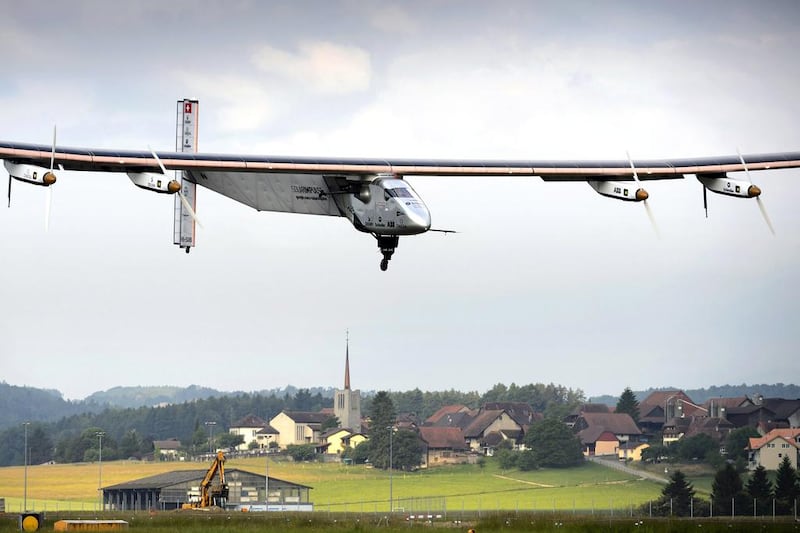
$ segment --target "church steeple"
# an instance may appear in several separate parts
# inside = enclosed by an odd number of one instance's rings
[[[346,335],[346,358],[345,369],[344,390],[350,390],[350,383],[349,360],[349,329]]]

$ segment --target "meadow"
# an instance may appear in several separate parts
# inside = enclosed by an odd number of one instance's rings
[[[607,510],[625,511],[658,497],[662,486],[656,483],[640,480],[625,473],[589,463],[575,469],[545,469],[528,472],[500,470],[494,461],[488,461],[485,466],[463,465],[435,468],[410,473],[394,472],[390,478],[395,509],[406,511],[458,511],[511,510],[550,511],[569,510],[598,511]],[[269,459],[269,476],[313,487],[311,498],[318,512],[384,512],[389,510],[390,477],[387,472],[362,466],[346,466],[336,463],[293,463]],[[28,507],[48,511],[98,509],[99,463],[38,465],[28,467]],[[173,470],[207,468],[206,463],[113,461],[102,463],[102,485],[107,486]],[[0,468],[0,498],[6,498],[6,510],[19,511],[22,507],[24,473],[22,467]],[[225,466],[264,474],[267,465],[264,458],[229,459]]]
[[[591,462],[574,469],[545,469],[529,472],[500,470],[494,461],[488,461],[484,467],[469,465],[435,468],[411,473],[395,472],[391,480],[395,513],[389,513],[389,474],[377,469],[328,463],[295,463],[269,460],[269,476],[311,486],[315,513],[260,513],[187,511],[99,513],[97,491],[100,474],[99,463],[38,465],[28,467],[28,508],[46,512],[46,531],[58,518],[114,518],[128,521],[131,528],[143,532],[179,531],[185,533],[210,531],[237,533],[301,530],[310,533],[323,532],[404,531],[410,528],[432,528],[466,532],[470,527],[480,532],[549,531],[698,531],[798,531],[798,525],[789,520],[711,519],[653,519],[636,508],[658,497],[663,486]],[[102,484],[106,486],[173,470],[207,468],[206,463],[113,461],[102,463]],[[17,530],[16,514],[22,507],[24,471],[22,467],[0,468],[0,498],[5,498],[7,515],[0,515],[0,532]],[[230,459],[225,466],[261,473],[268,467],[264,459]]]

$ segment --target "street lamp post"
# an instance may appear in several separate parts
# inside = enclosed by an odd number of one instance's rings
[[[24,487],[24,504],[23,502],[24,511],[27,511],[27,481],[28,459],[28,427],[30,424],[30,422],[24,422]]]
[[[213,454],[213,448],[212,450],[213,442],[213,429],[217,422],[213,421],[206,421],[205,424],[209,429],[209,452]]]
[[[387,428],[389,431],[389,512],[392,513],[393,511],[393,438],[394,426],[388,426]]]
[[[99,440],[99,470],[98,485],[98,489],[100,504],[100,510],[103,510],[103,503],[102,480],[102,439],[106,432],[101,431],[96,433]]]

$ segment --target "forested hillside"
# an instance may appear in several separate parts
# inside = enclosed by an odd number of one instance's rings
[[[244,416],[252,414],[268,420],[283,410],[317,411],[326,407],[332,407],[332,398],[300,388],[294,395],[281,396],[256,394],[216,397],[158,407],[141,407],[133,409],[118,409],[106,408],[102,412],[73,415],[52,423],[35,422],[28,426],[28,438],[32,463],[49,461],[68,462],[95,460],[99,445],[97,433],[103,431],[103,457],[109,460],[143,455],[152,450],[152,441],[176,438],[191,452],[205,449],[212,430],[217,436],[227,431],[231,424]],[[439,392],[423,392],[417,389],[413,391],[390,393],[398,412],[413,412],[422,420],[445,404],[460,403],[475,408],[488,401],[519,401],[531,404],[537,410],[563,414],[583,400],[583,393],[557,385],[533,384],[521,386],[498,384],[485,393],[449,391]],[[23,463],[24,428],[20,423],[0,432],[0,466]],[[369,413],[372,396],[365,394],[362,403],[362,413]]]
[[[633,391],[639,403],[656,390],[682,390],[695,402],[701,404],[712,398],[725,397],[736,397],[747,396],[752,398],[759,394],[766,398],[774,398],[795,399],[800,398],[800,385],[777,383],[778,384],[728,385],[716,386],[700,389],[682,389],[678,387],[668,387],[652,388],[642,391]],[[610,394],[588,398],[592,403],[604,403],[611,406],[615,406],[622,391],[615,395]]]
[[[40,421],[44,422],[55,421],[67,416],[87,412],[96,412],[102,410],[102,406],[89,402],[81,401],[75,402],[64,400],[60,392],[53,390],[11,385],[0,381],[0,429],[21,424],[26,421]]]

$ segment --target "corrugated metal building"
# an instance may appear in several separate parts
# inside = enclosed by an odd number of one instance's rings
[[[155,475],[103,488],[104,510],[167,510],[178,509],[190,500],[190,495],[197,493],[207,470],[184,470]],[[294,510],[309,511],[313,510],[313,505],[309,500],[310,487],[271,477],[268,483],[265,475],[259,474],[237,469],[228,469],[225,473],[226,481],[229,487],[229,494],[226,508],[233,510],[246,508],[250,510],[264,510],[267,490],[269,491],[269,510]]]

